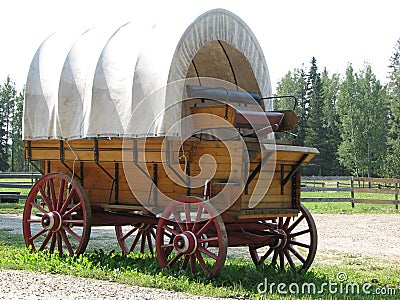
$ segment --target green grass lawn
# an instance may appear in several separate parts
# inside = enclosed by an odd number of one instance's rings
[[[0,268],[7,269],[15,269],[46,273],[61,274],[112,281],[126,284],[153,287],[189,293],[195,295],[200,295],[218,297],[230,297],[244,299],[311,299],[396,299],[400,293],[400,266],[389,261],[377,264],[373,260],[361,261],[357,258],[349,258],[343,263],[336,265],[315,265],[305,274],[301,274],[288,270],[281,272],[271,267],[267,268],[256,268],[250,260],[245,258],[228,258],[221,274],[217,278],[211,279],[202,274],[192,274],[188,271],[176,267],[162,270],[157,260],[149,255],[133,254],[126,256],[117,251],[106,252],[93,249],[78,257],[74,257],[53,255],[45,252],[30,253],[24,246],[22,235],[12,234],[8,231],[0,229]],[[372,294],[383,290],[387,293],[397,293],[397,295],[387,296],[383,298]],[[280,290],[288,294],[283,294],[277,291],[280,283]],[[364,287],[370,294],[363,292]],[[361,290],[357,293],[357,287]]]

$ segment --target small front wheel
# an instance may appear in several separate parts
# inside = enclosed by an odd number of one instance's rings
[[[209,202],[197,197],[183,197],[171,203],[164,211],[157,225],[157,234],[156,245],[158,260],[163,268],[178,265],[181,269],[185,269],[190,265],[191,272],[196,273],[199,269],[211,277],[218,275],[222,269],[226,258],[228,241],[225,226],[221,217],[213,206]]]
[[[311,265],[315,256],[317,248],[317,231],[316,226],[311,214],[305,206],[301,203],[300,208],[300,213],[296,218],[288,217],[284,218],[280,216],[277,220],[277,231],[282,234],[283,238],[276,240],[273,245],[262,247],[258,247],[250,246],[249,249],[250,254],[253,261],[256,266],[261,266],[267,264],[278,265],[281,270],[283,270],[287,264],[294,269],[299,269],[302,271],[306,271]]]

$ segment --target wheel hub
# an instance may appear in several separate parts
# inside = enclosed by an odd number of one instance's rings
[[[186,255],[190,255],[194,253],[197,249],[198,243],[197,239],[194,233],[190,231],[186,231],[182,233],[175,236],[173,242],[174,248],[177,252],[182,253]]]
[[[275,232],[282,236],[281,238],[277,238],[275,242],[271,247],[272,248],[277,250],[281,250],[284,249],[287,243],[287,233],[282,229],[276,229]]]
[[[42,217],[41,223],[43,228],[54,232],[59,231],[62,225],[62,218],[60,214],[57,212],[55,211],[44,214]]]

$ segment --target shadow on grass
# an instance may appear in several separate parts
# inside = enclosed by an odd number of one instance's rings
[[[180,268],[180,264],[176,264],[170,268],[162,269],[157,259],[152,257],[148,254],[137,254],[133,253],[128,256],[118,253],[112,251],[107,253],[101,250],[86,254],[91,263],[100,266],[104,269],[113,270],[117,269],[124,273],[131,271],[133,275],[136,271],[154,278],[158,276],[164,277],[171,281],[176,280],[207,286],[211,286],[217,289],[222,288],[234,291],[238,291],[236,295],[229,295],[244,297],[257,295],[261,293],[276,293],[278,283],[285,283],[287,288],[292,282],[300,286],[300,294],[295,296],[301,297],[305,295],[301,293],[301,287],[303,284],[313,283],[317,288],[330,280],[326,275],[310,271],[306,273],[301,273],[295,270],[290,269],[286,269],[282,271],[272,266],[260,267],[255,267],[250,260],[235,258],[228,258],[220,275],[214,278],[210,278],[202,272],[191,273],[190,268],[183,270]],[[321,294],[314,293],[316,298],[320,298]],[[313,295],[307,295],[313,298]]]

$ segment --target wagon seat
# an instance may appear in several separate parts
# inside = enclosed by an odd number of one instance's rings
[[[297,117],[293,111],[257,111],[242,109],[237,106],[234,107],[227,104],[232,103],[243,105],[242,107],[245,108],[249,105],[256,104],[261,105],[262,101],[261,95],[257,93],[248,93],[244,91],[240,91],[230,90],[224,87],[211,88],[192,85],[186,85],[186,91],[189,98],[195,98],[203,100],[216,100],[214,103],[197,103],[191,108],[192,114],[199,113],[211,113],[216,114],[225,119],[235,127],[241,129],[251,129],[242,135],[250,137],[262,137],[269,133],[273,132],[292,131],[297,123]],[[216,101],[226,102],[225,106],[220,103],[216,104]],[[269,124],[265,124],[267,119]]]

